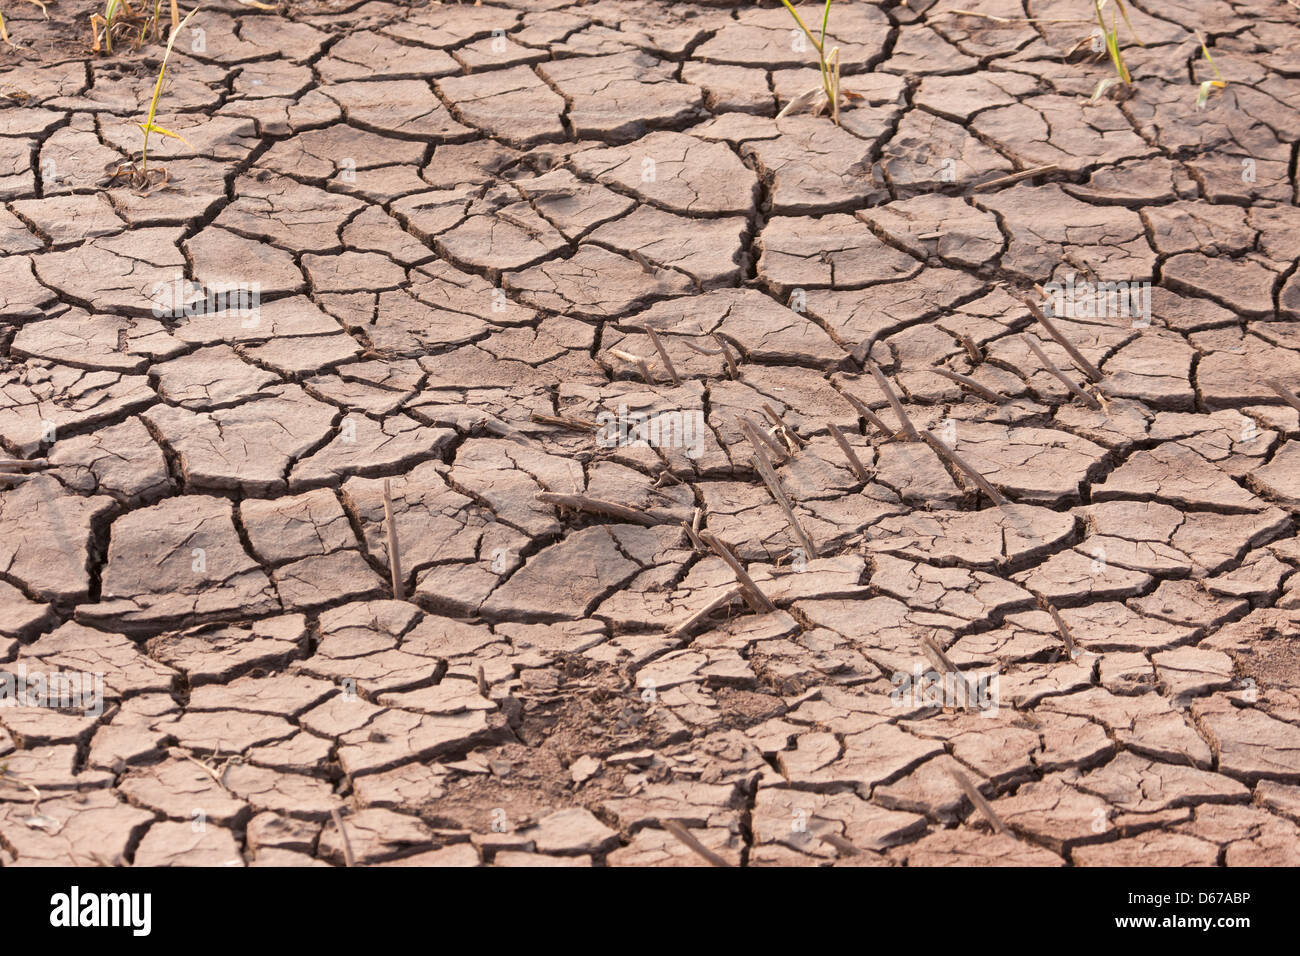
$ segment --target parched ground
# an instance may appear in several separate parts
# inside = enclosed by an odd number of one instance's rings
[[[143,196],[104,177],[137,148],[162,46],[91,56],[84,5],[58,0],[46,22],[31,4],[4,4],[15,47],[0,56],[0,445],[0,610],[0,671],[103,674],[104,711],[0,706],[0,864],[368,864],[841,865],[1300,864],[1300,402],[1300,232],[1294,144],[1300,136],[1300,10],[1285,2],[1138,1],[1129,10],[1146,47],[1126,46],[1134,87],[1088,102],[1110,65],[1092,50],[1087,0],[835,3],[830,28],[853,99],[840,118],[775,113],[819,78],[779,5],[499,0],[481,6],[309,1],[266,12],[228,0],[207,3],[176,44],[156,122],[186,139],[152,138],[151,160],[169,179]],[[1056,318],[1072,357],[1024,303],[1066,275],[1154,283],[1149,326],[1125,316]],[[995,682],[997,711],[893,693],[900,678],[923,670]],[[608,444],[597,426],[622,410],[702,423],[690,442]],[[179,301],[182,278],[198,289],[254,283],[262,300],[256,317]],[[1196,110],[1201,29],[1229,85]],[[386,485],[402,575],[391,584]]]

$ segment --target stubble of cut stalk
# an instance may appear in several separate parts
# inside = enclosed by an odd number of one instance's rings
[[[1115,84],[1121,83],[1126,87],[1132,87],[1131,75],[1119,46],[1118,22],[1116,15],[1112,11],[1111,26],[1107,28],[1103,14],[1103,8],[1109,0],[1094,0],[1095,11],[1107,53],[1116,72],[1116,76],[1105,78],[1098,83],[1091,100],[1095,102]],[[1134,30],[1123,0],[1115,0],[1116,6],[1134,40],[1140,47],[1145,45]]]

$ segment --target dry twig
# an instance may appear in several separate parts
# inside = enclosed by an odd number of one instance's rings
[[[864,403],[849,393],[843,392],[844,397],[868,423],[887,436],[891,437],[896,433]]]
[[[603,515],[647,527],[651,527],[665,522],[627,506],[618,503],[577,494],[571,494],[551,492],[539,492],[536,496],[537,500],[544,503],[590,513]]]
[[[806,447],[806,442],[797,435],[792,428],[786,425],[770,404],[766,402],[762,404],[762,411],[788,442],[800,449]]]
[[[969,779],[959,771],[949,768],[949,772],[975,808],[979,810],[988,820],[998,834],[1010,836],[1012,835],[988,802]]]
[[[756,448],[752,461],[773,498],[783,512],[796,538],[805,550],[809,559],[815,557],[817,552],[810,538],[802,528],[787,496],[765,452],[760,448]]]
[[[1030,311],[1033,316],[1047,331],[1052,338],[1065,350],[1072,360],[1088,377],[1092,382],[1100,382],[1103,377],[1099,370],[1087,359],[1046,315],[1036,302],[1028,297],[1017,295],[1020,300]]]
[[[718,345],[723,355],[728,370],[729,378],[736,379],[739,375],[739,371],[737,363],[731,352],[729,345],[723,337],[717,333],[713,333],[712,337]]]
[[[404,580],[400,559],[400,549],[392,501],[389,479],[385,479],[383,487],[383,499],[388,553],[393,594],[395,600],[405,600]]]
[[[1032,177],[1056,171],[1059,167],[1055,162],[1041,166],[1024,170],[978,184],[972,187],[972,192],[981,192],[1007,185],[1013,184]]]
[[[709,532],[699,532],[699,537],[729,566],[741,585],[742,592],[751,608],[758,613],[769,613],[776,610],[775,606],[758,587],[741,563],[723,543]]]
[[[1277,379],[1269,379],[1265,382],[1272,389],[1291,407],[1300,412],[1300,400]]]
[[[790,452],[781,446],[769,435],[746,418],[737,418],[737,423],[743,433],[755,449],[767,447],[777,456],[778,463],[790,459]]]
[[[901,401],[896,394],[887,379],[874,362],[867,360],[863,364],[872,375],[880,389],[884,393],[901,425],[902,432],[908,441],[921,441],[920,436],[907,414]]]
[[[919,640],[922,650],[931,663],[940,673],[953,675],[960,688],[963,699],[968,702],[974,699],[964,675],[933,639],[927,636],[921,636]]]
[[[837,443],[844,454],[857,478],[865,483],[870,482],[871,476],[855,451],[844,436],[840,429],[832,422],[828,422],[828,428],[833,438]]]
[[[715,867],[731,867],[730,863],[698,841],[689,831],[676,820],[660,820],[666,831],[698,855]]]
[[[655,330],[649,326],[645,326],[644,330],[658,353],[665,368],[674,384],[680,386],[682,382],[666,349]]]
[[[351,844],[340,813],[337,807],[331,809],[331,817],[340,835],[346,867],[353,867],[355,863]]]
[[[593,432],[597,431],[599,427],[596,423],[584,421],[564,416],[553,416],[535,412],[530,414],[530,420],[536,423],[556,426],[575,430]]]
[[[1044,365],[1047,370],[1066,386],[1069,391],[1094,410],[1099,411],[1103,408],[1095,397],[1085,391],[1065,374],[1029,336],[1021,334],[1020,339],[1038,358]]]
[[[1002,404],[1008,401],[1005,397],[987,388],[969,377],[941,366],[932,366],[929,370],[956,383],[994,404]]]
[[[1042,606],[1052,618],[1065,645],[1068,654],[1072,660],[1076,652],[1076,646],[1071,631],[1054,605],[1044,600]]]
[[[1000,506],[1006,504],[1006,499],[985,477],[954,450],[950,448],[930,432],[926,431],[921,433],[922,440],[927,444],[938,454],[952,463],[975,482],[981,491],[995,503]]]

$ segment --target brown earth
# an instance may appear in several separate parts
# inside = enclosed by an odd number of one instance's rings
[[[0,59],[0,593],[0,688],[55,673],[99,675],[104,707],[0,706],[0,864],[499,865],[1294,865],[1300,861],[1300,414],[1300,251],[1295,146],[1300,134],[1300,12],[1287,2],[1133,2],[1132,86],[1089,99],[1111,67],[1092,47],[1085,0],[836,3],[830,27],[852,98],[839,116],[776,113],[819,81],[814,56],[779,5],[503,0],[482,5],[319,2],[262,11],[228,0],[206,4],[175,45],[161,102],[148,156],[158,184],[143,192],[110,175],[136,153],[163,48],[118,34],[114,55],[90,54],[88,14],[64,0],[49,8],[6,4],[11,46]],[[1084,281],[1151,283],[1149,322],[1109,308],[1034,318],[1035,288]],[[1197,83],[1211,77],[1195,32],[1203,31],[1228,85],[1196,108]],[[948,696],[900,695],[899,684],[922,671],[947,677]],[[223,308],[230,284],[257,293],[256,309]],[[386,487],[401,571],[393,586]],[[995,702],[953,696],[963,681]]]

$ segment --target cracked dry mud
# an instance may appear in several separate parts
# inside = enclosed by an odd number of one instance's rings
[[[1091,29],[1068,0],[836,3],[830,24],[855,101],[841,118],[775,114],[818,77],[781,7],[612,0],[492,0],[480,6],[307,1],[285,16],[215,0],[176,47],[158,120],[187,138],[152,143],[171,180],[146,196],[95,184],[132,149],[154,79],[157,52],[86,58],[82,25],[8,5],[9,30],[28,46],[0,52],[0,445],[12,459],[0,493],[0,671],[100,673],[104,710],[0,707],[0,864],[380,865],[700,865],[703,852],[731,865],[1300,864],[1300,419],[1268,381],[1300,391],[1297,12],[1284,2],[1133,1],[1132,96],[1087,102],[1108,64],[1066,53]],[[1106,281],[1152,281],[1152,319],[1059,317],[1060,331],[1101,374],[1092,409],[1046,368],[1025,337],[1080,386],[1087,379],[1014,293],[1090,270]],[[997,713],[893,698],[895,679],[938,658],[968,675],[996,673]],[[651,416],[701,415],[691,454],[667,441],[602,445],[593,423],[621,408]],[[205,289],[243,281],[261,289],[256,322],[233,310],[153,309],[179,275]],[[913,423],[948,444],[1007,501],[997,507],[962,468],[907,435],[868,363],[879,368]],[[1196,28],[1208,34],[1229,87],[1195,110]],[[687,532],[698,514],[700,531],[726,542],[774,610],[754,610],[728,563]],[[763,449],[799,524],[797,533],[757,472],[747,429]],[[385,485],[398,538],[403,601],[391,584]],[[975,808],[954,773],[982,791],[1000,825]],[[1056,170],[1014,183],[992,182],[1048,163]]]

